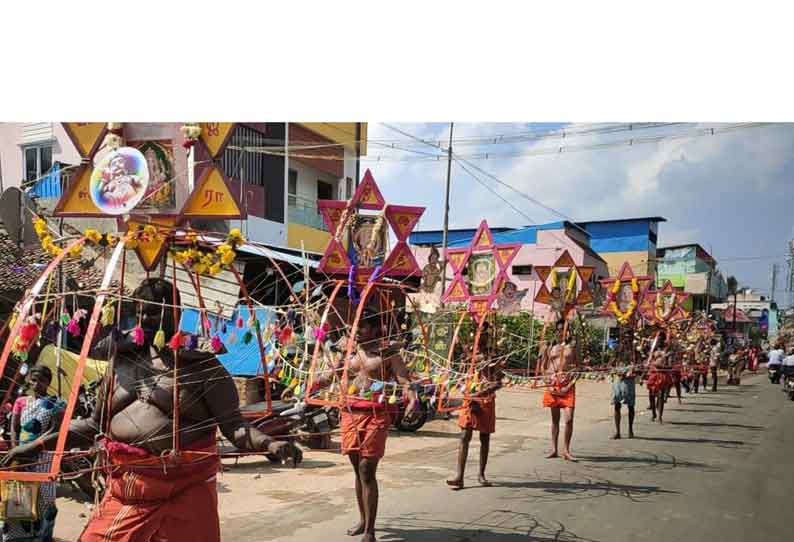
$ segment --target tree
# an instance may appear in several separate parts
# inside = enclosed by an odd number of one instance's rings
[[[734,307],[733,318],[733,322],[732,326],[735,331],[736,327],[736,319],[737,303],[738,283],[737,279],[732,275],[728,277],[727,282],[728,294],[733,295],[734,301],[733,305]]]

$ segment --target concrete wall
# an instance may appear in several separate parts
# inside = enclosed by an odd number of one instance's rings
[[[69,164],[77,164],[80,160],[79,154],[64,130],[60,122],[52,123],[39,123],[0,123],[0,178],[2,178],[2,187],[19,186],[24,178],[24,158],[22,150],[26,145],[52,142],[52,160]]]
[[[309,227],[301,224],[292,223],[287,226],[287,247],[300,249],[303,241],[303,248],[307,251],[323,253],[331,237],[329,233],[324,231]]]

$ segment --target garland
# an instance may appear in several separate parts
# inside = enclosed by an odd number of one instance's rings
[[[172,256],[177,263],[184,265],[192,271],[200,275],[204,274],[211,276],[218,274],[221,270],[229,267],[236,258],[235,249],[244,242],[242,235],[239,228],[233,228],[227,236],[225,241],[213,250],[208,252],[199,249],[197,245],[197,235],[193,232],[189,232],[186,237],[191,244],[189,248],[182,250],[172,249]]]
[[[621,311],[616,301],[616,297],[620,290],[621,285],[621,281],[616,279],[612,288],[610,289],[608,305],[609,310],[616,316],[619,324],[625,325],[632,316],[638,304],[639,290],[638,282],[636,278],[631,278],[632,299],[625,312]]]

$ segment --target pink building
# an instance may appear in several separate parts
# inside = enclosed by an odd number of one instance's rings
[[[495,243],[520,243],[522,247],[510,266],[509,275],[511,280],[517,287],[519,291],[527,291],[521,302],[521,309],[534,312],[537,318],[543,318],[548,312],[547,306],[532,302],[541,284],[540,279],[534,271],[534,266],[551,266],[567,250],[576,265],[591,266],[595,268],[589,282],[590,288],[597,293],[598,280],[609,276],[607,263],[590,246],[590,237],[588,233],[570,222],[564,221],[540,225],[517,228],[491,228]],[[433,247],[441,249],[443,231],[419,231],[411,234],[409,241],[420,268],[424,266]],[[453,248],[468,247],[477,228],[450,230],[448,234],[448,247]],[[451,268],[447,266],[447,282],[453,275]]]

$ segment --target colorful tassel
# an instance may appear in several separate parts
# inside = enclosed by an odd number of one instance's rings
[[[144,331],[140,325],[137,325],[132,332],[132,339],[135,345],[139,346],[143,346],[145,339]]]
[[[211,339],[211,346],[214,352],[217,353],[221,352],[223,348],[223,343],[221,339],[218,335],[214,335]]]
[[[74,337],[79,337],[81,333],[81,329],[79,324],[77,320],[71,319],[68,324],[66,328],[67,332]]]
[[[241,315],[237,319],[236,323],[236,327],[239,329],[241,329],[245,327],[245,323]]]
[[[112,303],[108,303],[102,308],[101,317],[100,321],[103,326],[109,326],[114,324],[115,318],[115,311]]]
[[[320,343],[324,342],[329,330],[329,325],[326,320],[319,328],[315,329],[315,336]]]
[[[253,333],[250,331],[246,331],[243,337],[243,343],[247,345],[248,344],[252,341],[253,337]]]
[[[228,336],[226,340],[226,344],[231,345],[229,346],[236,344],[238,340],[238,339],[237,335],[235,331],[232,331]]]
[[[189,334],[185,342],[185,347],[189,350],[193,350],[197,349],[198,345],[198,336],[193,334]]]
[[[22,340],[28,343],[30,343],[35,340],[38,335],[39,331],[39,326],[34,322],[30,322],[23,325],[20,330],[19,335]]]
[[[177,331],[171,338],[168,343],[169,348],[174,352],[177,352],[181,347],[183,343],[183,338],[181,332]]]
[[[287,344],[292,336],[292,328],[288,325],[281,330],[278,340],[282,344]]]
[[[69,313],[64,312],[61,317],[61,323],[63,326],[67,326],[69,323],[71,319],[71,317],[67,314]]]
[[[158,349],[162,349],[165,345],[165,335],[163,329],[159,329],[155,335],[153,342],[153,346]]]

